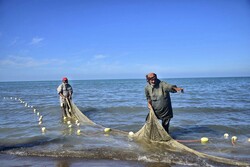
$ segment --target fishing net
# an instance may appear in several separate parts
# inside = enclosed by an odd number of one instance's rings
[[[73,101],[66,99],[67,101],[67,103],[69,106],[72,117],[77,120],[82,124],[92,125],[96,125],[96,124],[83,114],[73,102]]]
[[[164,148],[165,147],[172,151],[184,153],[190,153],[203,158],[217,162],[218,162],[230,165],[243,166],[250,166],[250,164],[229,159],[210,155],[196,151],[178,142],[171,137],[164,129],[158,120],[152,108],[151,107],[147,120],[142,128],[132,136],[135,140],[150,143],[162,144]],[[90,125],[94,125],[97,126],[102,127],[101,125],[97,125],[82,113],[72,101],[69,101],[69,103],[73,117],[79,121],[79,122]],[[127,132],[114,129],[112,129],[112,133],[123,134],[129,135],[129,133]]]
[[[136,133],[135,133],[134,137],[139,138],[139,139],[142,138],[147,140],[156,141],[168,141],[172,139],[168,133],[167,133],[159,122],[152,109],[151,109],[147,118],[146,122],[142,128]]]

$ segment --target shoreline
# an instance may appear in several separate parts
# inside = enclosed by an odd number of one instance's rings
[[[57,157],[37,156],[22,156],[18,155],[4,154],[0,153],[0,158],[1,166],[11,166],[15,167],[20,166],[46,166],[71,167],[80,167],[84,166],[88,167],[92,166],[99,167],[108,167],[112,166],[119,167],[169,167],[171,166],[165,163],[141,162],[143,161],[116,160],[98,159],[92,159],[65,157]],[[170,165],[173,166],[177,166],[175,165]]]

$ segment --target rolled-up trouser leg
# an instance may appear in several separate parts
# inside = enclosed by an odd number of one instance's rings
[[[67,103],[65,103],[65,109],[67,117],[71,117],[71,116],[69,109],[69,105],[68,107]]]
[[[166,132],[169,133],[169,127],[171,118],[163,118],[162,121],[162,125]]]
[[[66,105],[63,103],[61,103],[62,116],[65,117],[67,117],[66,109]]]
[[[64,100],[63,103],[63,109],[65,117],[71,117],[71,115],[69,107],[66,100]]]

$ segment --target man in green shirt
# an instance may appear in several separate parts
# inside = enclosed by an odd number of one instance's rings
[[[175,85],[172,85],[158,79],[156,74],[154,73],[149,73],[146,77],[148,83],[145,88],[145,95],[148,102],[148,107],[150,108],[152,107],[156,114],[157,118],[162,120],[162,125],[166,131],[167,132],[169,133],[169,125],[170,121],[173,116],[173,114],[171,100],[169,92],[174,93],[179,92],[179,91],[183,92],[183,88],[180,88]]]

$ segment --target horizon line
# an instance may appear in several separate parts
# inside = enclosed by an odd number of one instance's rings
[[[167,77],[163,77],[157,78],[161,80],[162,79],[197,79],[201,78],[199,79],[206,78],[246,78],[250,77],[250,76],[199,76],[195,77],[196,76],[192,77],[169,77],[165,78]],[[69,81],[90,81],[107,80],[146,80],[143,78],[94,78],[92,79],[72,79]],[[61,79],[59,80],[48,80],[44,79],[46,80],[6,80],[0,81],[0,83],[9,82],[38,82],[55,81],[61,81]]]

